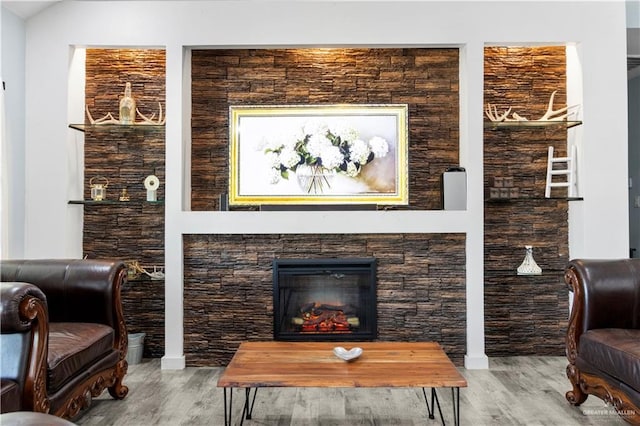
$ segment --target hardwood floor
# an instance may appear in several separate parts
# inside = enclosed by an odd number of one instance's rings
[[[565,374],[566,359],[562,357],[510,357],[491,359],[489,370],[460,370],[470,385],[460,390],[461,424],[477,426],[516,425],[627,425],[615,413],[600,400],[591,395],[581,407],[571,407],[563,396],[570,386]],[[160,369],[160,361],[155,358],[130,367],[124,382],[130,389],[127,398],[121,401],[113,400],[106,391],[101,397],[94,399],[91,408],[74,421],[79,425],[117,425],[130,426],[162,425],[172,426],[223,425],[223,406],[222,389],[215,387],[222,368],[189,368],[177,371]],[[253,413],[253,419],[243,424],[250,426],[320,425],[325,426],[384,425],[440,425],[437,413],[434,421],[426,417],[426,408],[421,389],[368,389],[272,388],[259,390]],[[447,424],[452,424],[451,392],[447,388],[437,392]],[[238,420],[243,396],[236,390],[234,401],[234,420]]]

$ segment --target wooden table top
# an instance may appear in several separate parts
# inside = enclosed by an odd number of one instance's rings
[[[242,388],[261,387],[467,387],[467,382],[439,345],[434,342],[287,342],[271,341],[267,342],[243,342],[218,381],[217,387],[238,387]],[[359,358],[348,362],[338,358],[332,353],[335,346],[341,346],[347,349],[360,346],[364,351]]]

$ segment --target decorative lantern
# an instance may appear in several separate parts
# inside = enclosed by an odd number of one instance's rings
[[[91,199],[94,201],[103,201],[106,197],[106,190],[109,182],[108,179],[102,176],[98,176],[90,179],[89,183],[90,187]]]

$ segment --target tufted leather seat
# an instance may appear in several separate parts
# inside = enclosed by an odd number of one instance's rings
[[[578,365],[583,371],[597,373],[601,371],[606,373],[613,378],[634,388],[640,395],[640,363],[638,359],[640,340],[640,330],[612,329],[590,330],[582,335],[579,346],[580,359],[578,357]],[[640,398],[637,402],[640,406]]]
[[[51,323],[49,329],[49,349],[47,358],[48,364],[48,391],[53,392],[59,390],[70,378],[79,374],[80,370],[106,354],[113,348],[114,340],[114,330],[110,327],[101,324],[83,323]]]

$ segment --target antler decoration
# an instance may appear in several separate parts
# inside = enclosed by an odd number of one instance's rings
[[[86,106],[86,110],[87,116],[89,120],[92,125],[111,124],[119,124],[119,120],[115,119],[111,113],[110,112],[100,119],[94,120],[89,110],[88,106]]]
[[[578,106],[579,105],[567,106],[554,111],[553,109],[554,98],[557,90],[551,94],[547,110],[544,115],[537,120],[532,121],[563,121],[571,114],[569,110]],[[509,117],[512,108],[510,107],[502,114],[498,114],[496,106],[492,104],[488,103],[485,112],[487,116],[492,122],[523,121],[530,121],[525,117],[521,116],[515,112]]]
[[[153,272],[149,272],[138,263],[138,261],[132,261],[127,264],[129,268],[136,273],[140,273],[144,274],[148,276],[153,280],[161,280],[165,278],[165,275],[162,267],[153,266]]]
[[[564,107],[558,110],[553,111],[553,105],[554,97],[557,91],[554,91],[551,95],[546,113],[537,121],[561,121],[565,119],[569,115],[568,113],[558,116],[560,114],[568,110],[569,106]]]
[[[159,112],[158,119],[154,121],[155,113],[148,117],[144,115],[136,108],[136,114],[143,120],[140,122],[134,122],[133,125],[164,125],[166,121],[166,116],[163,116],[163,112],[161,103],[159,101]],[[86,111],[90,124],[95,125],[117,124],[121,124],[119,120],[115,118],[110,112],[103,117],[98,119],[94,119],[91,114],[87,105]]]
[[[136,124],[159,125],[163,125],[166,121],[166,117],[165,116],[163,120],[163,115],[162,106],[160,102],[159,103],[159,114],[158,119],[154,121],[153,118],[155,117],[155,113],[152,114],[151,117],[147,117],[140,112],[136,107],[136,111],[137,113],[143,120],[143,122],[139,123],[133,123]]]
[[[488,102],[485,112],[487,116],[491,121],[496,122],[506,121],[510,112],[512,108],[510,106],[503,114],[499,115],[495,106],[489,103]]]
[[[144,115],[137,109],[135,100],[132,96],[131,89],[131,83],[127,82],[125,86],[124,95],[120,100],[120,114],[119,119],[115,119],[113,115],[109,112],[103,117],[99,119],[93,119],[88,107],[85,108],[89,120],[92,125],[114,124],[135,125],[164,125],[166,121],[166,117],[163,118],[162,104],[158,101],[159,107],[159,115],[157,120],[154,121],[155,113],[148,117]],[[136,122],[136,116],[139,116],[142,120],[142,122]]]

